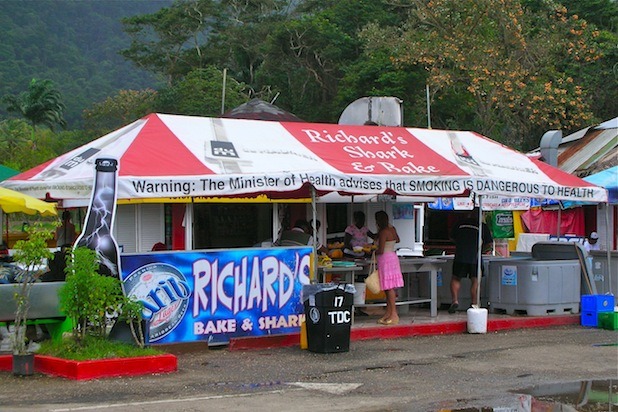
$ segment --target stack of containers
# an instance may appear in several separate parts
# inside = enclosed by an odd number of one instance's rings
[[[618,319],[618,312],[614,312],[614,295],[581,295],[581,325],[588,327],[600,327],[607,329],[615,330]]]

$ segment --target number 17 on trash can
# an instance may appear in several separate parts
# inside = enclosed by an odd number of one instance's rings
[[[321,284],[303,285],[303,299],[306,322],[308,351],[321,353],[349,352],[350,333],[352,318],[353,299],[355,291],[353,284],[340,284],[325,283]]]

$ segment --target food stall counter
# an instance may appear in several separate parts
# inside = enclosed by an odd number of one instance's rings
[[[437,316],[437,282],[438,272],[445,260],[435,257],[400,257],[400,262],[404,281],[404,285],[396,303],[398,306],[402,305],[419,304],[430,303],[430,316],[434,317]],[[362,282],[368,273],[371,262],[370,258],[361,259],[332,261],[330,266],[319,267],[319,281],[326,282],[330,281],[350,283],[358,282]],[[428,287],[429,289],[427,294],[419,294],[412,284],[411,279],[418,276],[426,276],[429,278]],[[367,303],[360,305],[355,305],[360,307],[385,306],[385,303]]]

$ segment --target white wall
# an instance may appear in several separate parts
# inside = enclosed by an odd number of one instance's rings
[[[123,253],[130,253],[151,251],[152,247],[156,242],[165,242],[164,215],[164,204],[139,204],[137,205],[118,205],[117,208],[113,231],[117,241],[118,245],[122,247]]]

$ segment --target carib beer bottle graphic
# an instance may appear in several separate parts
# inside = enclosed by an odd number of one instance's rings
[[[112,228],[116,205],[116,187],[118,163],[117,159],[99,158],[95,160],[96,173],[91,198],[91,202],[87,212],[85,226],[75,243],[75,247],[88,247],[96,252],[100,262],[100,274],[120,278],[120,268],[119,249],[116,241],[112,233]]]

